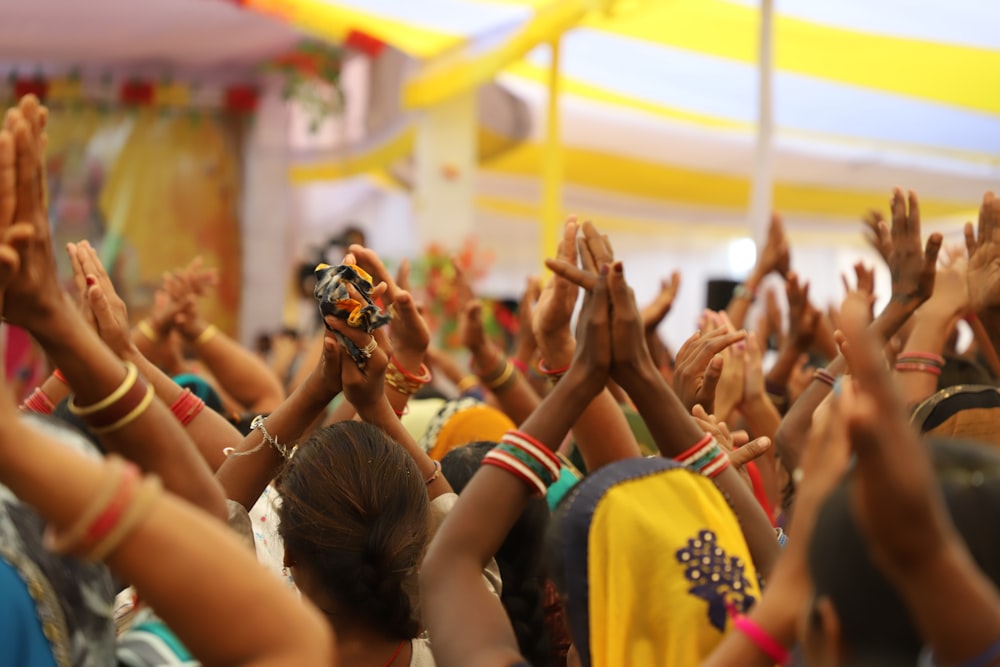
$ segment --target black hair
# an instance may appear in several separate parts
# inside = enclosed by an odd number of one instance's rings
[[[543,497],[531,501],[510,531],[495,556],[503,581],[501,600],[515,631],[521,653],[533,667],[546,667],[553,664],[550,636],[545,623],[544,592],[547,580],[545,564],[545,541],[550,519],[549,507]],[[497,445],[493,442],[481,441],[451,450],[441,461],[443,474],[456,493],[461,493],[478,469],[485,455]]]
[[[831,495],[820,510],[809,550],[808,560],[816,597],[827,597],[833,602],[840,623],[841,639],[851,659],[869,664],[915,664],[924,643],[908,609],[893,586],[871,560],[866,542],[853,515],[848,495],[849,477]],[[986,576],[995,583],[1000,583],[1000,546],[996,539],[995,527],[1000,515],[1000,477],[1000,455],[987,447],[935,438],[928,441],[944,498],[953,522],[975,560]]]

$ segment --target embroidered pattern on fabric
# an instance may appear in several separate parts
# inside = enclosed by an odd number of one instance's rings
[[[685,576],[691,585],[687,592],[708,602],[708,614],[711,624],[721,632],[725,631],[727,616],[727,605],[731,604],[739,613],[746,613],[755,602],[755,598],[750,594],[751,586],[745,574],[745,565],[741,558],[728,556],[724,550],[718,545],[715,533],[708,530],[702,530],[694,537],[688,540],[687,544],[676,552],[676,559],[685,569]]]

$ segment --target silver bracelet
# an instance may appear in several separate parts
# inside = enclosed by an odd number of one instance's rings
[[[224,448],[223,453],[228,457],[234,457],[247,456],[259,452],[266,442],[277,451],[283,459],[288,460],[291,454],[286,446],[278,442],[267,430],[264,424],[266,418],[261,415],[257,415],[251,422],[251,431],[260,430],[262,437],[261,442],[253,449],[242,452],[237,452],[234,448],[230,447]]]

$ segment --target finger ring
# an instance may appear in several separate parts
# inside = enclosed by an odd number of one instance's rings
[[[361,349],[361,354],[366,358],[371,358],[372,354],[378,346],[376,339],[372,337],[369,343],[365,347]]]

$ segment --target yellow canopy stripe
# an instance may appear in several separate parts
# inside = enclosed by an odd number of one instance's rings
[[[993,114],[1000,114],[1000,87],[987,85],[979,73],[1000,72],[1000,52],[965,46],[851,31],[778,15],[775,27],[775,66],[779,70],[907,96]],[[720,0],[680,0],[669,2],[641,2],[635,11],[610,15],[595,13],[589,15],[583,25],[617,35],[748,63],[756,63],[758,9]]]
[[[249,8],[275,17],[317,37],[335,43],[342,43],[351,30],[356,30],[376,38],[416,58],[428,59],[464,44],[466,40],[464,36],[419,27],[370,12],[351,9],[321,0],[245,0],[245,5]]]
[[[745,211],[749,203],[750,181],[745,177],[692,169],[576,147],[566,147],[564,157],[566,185],[593,189],[613,194],[667,202],[681,206],[686,205]],[[839,189],[778,181],[774,187],[774,208],[782,213],[813,215],[856,219],[871,207],[883,207],[890,192]],[[536,179],[544,148],[541,144],[526,144],[500,156],[486,167],[485,171]],[[968,209],[970,202],[927,199],[921,201],[921,211],[928,218],[953,215]]]
[[[547,5],[538,8],[534,17],[505,41],[481,54],[470,56],[460,53],[447,56],[436,62],[430,62],[407,83],[403,92],[403,106],[412,109],[432,106],[460,92],[475,88],[493,79],[504,67],[521,58],[540,44],[553,41],[564,32],[578,23],[585,15],[591,3],[586,0],[556,0]]]

